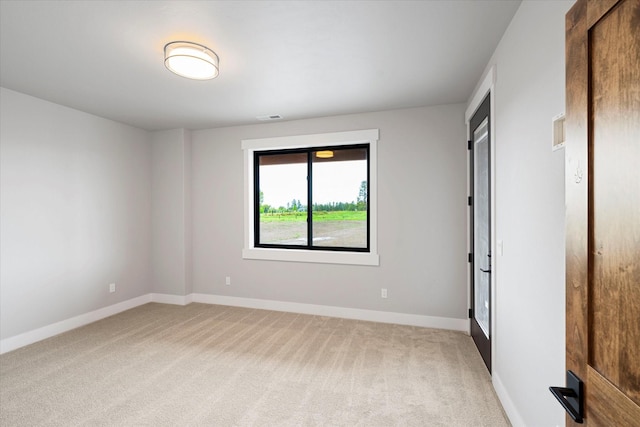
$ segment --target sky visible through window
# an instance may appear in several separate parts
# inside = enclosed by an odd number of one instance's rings
[[[333,202],[356,202],[359,194],[361,183],[367,179],[366,170],[366,160],[331,162],[319,164],[315,164],[313,172],[314,181],[323,184],[314,186],[313,203],[323,204]],[[260,189],[263,193],[264,199],[263,203],[275,207],[286,207],[293,199],[300,200],[303,206],[307,204],[306,175],[307,164],[284,164],[282,165],[266,165],[260,167]]]

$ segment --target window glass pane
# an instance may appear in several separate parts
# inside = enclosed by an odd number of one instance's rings
[[[475,269],[474,278],[475,282],[474,289],[474,317],[487,337],[489,337],[489,317],[490,275],[479,270],[491,270],[490,239],[489,219],[490,215],[489,179],[489,147],[488,118],[485,118],[474,132],[475,149],[474,156],[474,260]]]
[[[308,242],[307,231],[307,153],[288,153],[287,154],[267,155],[259,155],[259,211],[260,215],[259,232],[259,244],[299,245],[306,246]]]
[[[332,149],[312,151],[312,201],[313,207],[312,214],[313,246],[326,247],[367,248],[367,148],[343,149]]]

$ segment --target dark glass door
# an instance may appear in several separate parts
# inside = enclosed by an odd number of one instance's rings
[[[491,271],[492,267],[491,256],[491,168],[490,97],[488,94],[470,121],[471,139],[470,147],[472,171],[472,185],[473,193],[471,206],[472,212],[471,238],[473,251],[471,259],[472,265],[472,288],[471,333],[475,343],[487,367],[491,372]]]

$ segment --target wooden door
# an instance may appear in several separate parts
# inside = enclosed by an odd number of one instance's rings
[[[589,426],[640,426],[640,0],[578,0],[566,16],[566,139],[566,201],[567,205],[566,276],[566,366],[584,381],[584,423]],[[575,425],[574,421],[567,417],[568,426]]]

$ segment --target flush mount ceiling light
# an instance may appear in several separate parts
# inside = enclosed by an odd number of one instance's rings
[[[321,158],[332,158],[334,155],[333,151],[329,150],[325,150],[323,151],[317,151],[316,153],[316,157]]]
[[[198,80],[207,80],[212,79],[218,76],[219,68],[219,58],[214,52],[205,46],[196,43],[181,41],[174,41],[164,46],[165,66],[174,73],[183,77]]]

